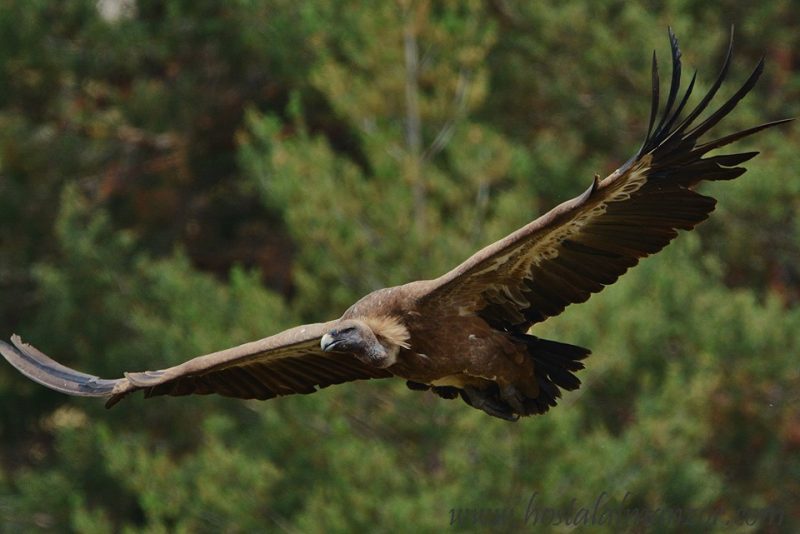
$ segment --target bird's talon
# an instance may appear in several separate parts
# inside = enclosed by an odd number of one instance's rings
[[[525,401],[525,396],[513,385],[509,384],[502,388],[500,394],[501,398],[509,404],[517,413],[521,414],[526,413],[524,405]]]
[[[467,404],[481,410],[490,415],[496,417],[509,421],[517,421],[519,418],[519,413],[515,413],[508,404],[503,402],[495,395],[491,395],[486,391],[480,390],[470,387],[465,387],[462,391],[462,397]]]

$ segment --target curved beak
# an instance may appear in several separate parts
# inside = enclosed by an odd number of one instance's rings
[[[320,343],[320,349],[327,352],[335,346],[336,342],[335,338],[328,333],[327,333],[322,336]]]

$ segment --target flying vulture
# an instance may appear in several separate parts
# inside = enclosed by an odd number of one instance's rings
[[[546,412],[566,390],[575,390],[581,382],[574,374],[591,351],[574,345],[543,339],[528,333],[531,326],[561,313],[568,304],[582,302],[611,283],[642,258],[659,251],[677,236],[677,229],[691,230],[712,212],[716,200],[693,191],[701,181],[732,180],[746,172],[740,165],[756,155],[757,151],[708,156],[711,151],[785,121],[770,122],[703,143],[699,139],[727,115],[754,86],[763,69],[763,58],[740,89],[703,120],[699,118],[716,94],[728,72],[732,42],[718,78],[693,110],[685,108],[695,83],[695,75],[681,97],[681,55],[675,35],[670,31],[672,74],[669,92],[659,119],[659,79],[655,53],[652,64],[652,106],[647,135],[638,153],[602,181],[597,176],[583,194],[562,204],[504,238],[480,250],[456,268],[438,278],[377,290],[357,301],[336,321],[299,326],[263,339],[198,357],[163,370],[124,373],[124,378],[102,379],[61,365],[15,335],[10,345],[0,341],[1,354],[27,377],[54,390],[71,395],[107,398],[108,408],[133,391],[143,390],[146,397],[162,395],[215,394],[248,399],[265,399],[298,393],[307,394],[328,386],[356,380],[399,377],[413,390],[430,390],[444,398],[460,397],[470,406],[507,420]]]

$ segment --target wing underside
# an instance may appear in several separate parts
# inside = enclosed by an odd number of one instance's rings
[[[229,349],[195,358],[177,366],[157,371],[130,372],[117,379],[104,379],[74,370],[55,361],[34,347],[25,343],[17,336],[12,337],[13,346],[0,341],[0,352],[12,365],[29,378],[51,389],[71,395],[108,398],[107,406],[112,406],[131,392],[142,390],[146,397],[162,395],[218,394],[231,397],[250,399],[264,399],[293,394],[309,394],[327,386],[357,380],[392,376],[388,371],[365,366],[351,354],[322,352],[318,341],[332,323],[320,323],[293,328],[276,335]]]
[[[699,138],[726,116],[755,84],[763,69],[763,59],[738,91],[703,120],[697,119],[709,106],[726,76],[730,65],[731,46],[728,51],[722,70],[709,91],[690,112],[684,113],[696,80],[694,76],[681,96],[681,53],[675,36],[669,31],[672,56],[672,78],[666,103],[659,119],[659,80],[657,63],[653,55],[653,77],[652,110],[647,134],[640,151],[620,168],[602,181],[595,180],[584,194],[559,206],[505,238],[481,250],[455,269],[434,281],[425,301],[426,306],[455,308],[463,314],[478,314],[495,327],[508,331],[525,332],[535,323],[560,313],[570,304],[584,301],[614,281],[641,258],[659,251],[677,236],[677,230],[691,230],[714,210],[715,200],[692,190],[699,182],[734,179],[746,171],[740,165],[755,156],[757,151],[707,156],[713,150],[785,121],[770,122],[703,143]]]

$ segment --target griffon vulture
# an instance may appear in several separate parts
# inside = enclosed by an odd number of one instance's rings
[[[677,229],[691,230],[714,210],[715,200],[693,191],[701,181],[732,180],[746,172],[740,165],[756,155],[757,151],[708,156],[711,151],[785,121],[770,122],[706,142],[699,139],[727,115],[754,86],[763,68],[763,58],[741,88],[703,120],[699,118],[716,94],[729,69],[731,46],[717,80],[692,111],[685,109],[695,81],[695,76],[681,97],[681,52],[671,31],[672,74],[669,92],[659,119],[659,77],[654,53],[652,65],[652,109],[644,144],[632,158],[602,181],[595,178],[585,193],[558,206],[532,222],[478,252],[451,271],[437,278],[374,291],[351,306],[338,320],[296,327],[264,339],[198,357],[164,370],[125,373],[123,379],[103,379],[67,368],[14,336],[11,345],[0,342],[2,355],[27,377],[47,387],[71,395],[108,398],[108,408],[133,391],[143,390],[146,397],[162,395],[215,394],[248,399],[264,399],[297,393],[308,394],[330,385],[364,379],[399,377],[412,389],[429,390],[445,398],[461,397],[466,403],[496,417],[514,421],[521,416],[543,413],[556,404],[562,390],[574,390],[581,384],[575,374],[590,351],[570,344],[542,339],[528,333],[531,326],[561,313],[568,304],[582,302],[612,283],[641,258],[659,251],[677,235]]]

